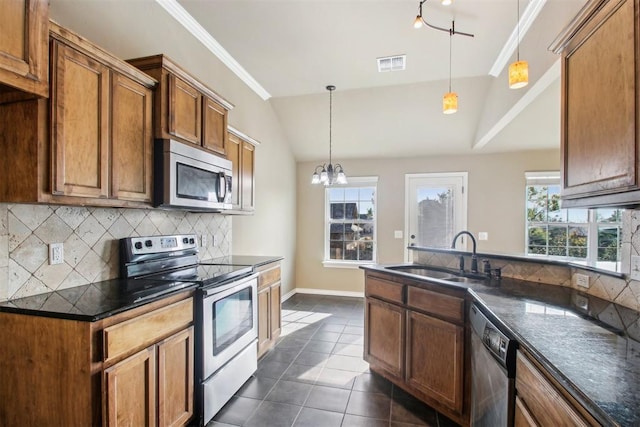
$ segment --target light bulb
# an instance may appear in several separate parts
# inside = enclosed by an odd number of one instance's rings
[[[311,183],[314,184],[319,184],[320,182],[320,177],[318,173],[317,172],[313,174],[312,177]]]
[[[422,27],[423,26],[422,17],[419,15],[415,17],[414,24],[413,23],[414,28],[418,29]]]
[[[442,0],[441,3],[443,5],[447,6],[452,4],[452,0]]]
[[[346,176],[345,175],[342,171],[338,173],[336,182],[339,184],[346,184],[347,182]]]
[[[328,176],[327,171],[323,169],[321,172],[320,177],[320,182],[325,183],[329,182],[328,181]]]

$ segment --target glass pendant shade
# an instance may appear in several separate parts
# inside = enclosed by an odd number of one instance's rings
[[[318,173],[316,171],[312,176],[311,184],[319,184],[320,182],[320,177]]]
[[[509,87],[512,89],[516,89],[524,87],[528,84],[528,61],[518,61],[510,64],[508,73],[509,77]]]
[[[422,19],[419,15],[415,17],[414,24],[413,23],[414,28],[418,29],[422,27],[423,25]]]
[[[443,5],[447,6],[452,4],[452,0],[442,0],[441,3]]]
[[[443,114],[452,114],[457,112],[458,104],[458,98],[457,93],[453,92],[449,92],[444,95],[443,100]]]

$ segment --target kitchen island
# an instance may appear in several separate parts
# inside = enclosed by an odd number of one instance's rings
[[[513,279],[507,277],[486,279],[483,283],[474,281],[454,283],[389,269],[384,266],[365,266],[364,270],[378,278],[387,277],[400,283],[408,278],[412,286],[437,286],[446,291],[465,291],[468,302],[478,302],[492,321],[500,325],[517,339],[521,349],[532,355],[575,401],[582,405],[599,424],[629,426],[640,425],[640,362],[640,316],[637,312],[590,295],[583,294],[573,289]]]

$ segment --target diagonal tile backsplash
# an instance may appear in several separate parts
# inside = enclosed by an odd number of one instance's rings
[[[119,259],[118,240],[125,237],[167,234],[189,234],[206,235],[209,243],[208,247],[200,248],[199,259],[207,259],[229,255],[231,251],[231,218],[220,214],[173,211],[154,209],[121,209],[46,205],[6,204],[0,203],[0,301],[27,296],[119,277]],[[64,263],[57,265],[48,265],[48,247],[49,243],[64,243]]]

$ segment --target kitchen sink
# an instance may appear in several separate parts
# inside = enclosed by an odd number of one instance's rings
[[[417,275],[430,278],[438,279],[452,282],[468,284],[477,283],[482,283],[485,279],[483,275],[467,272],[462,272],[444,268],[427,266],[411,265],[402,265],[390,266],[384,267],[387,269],[400,272]]]

